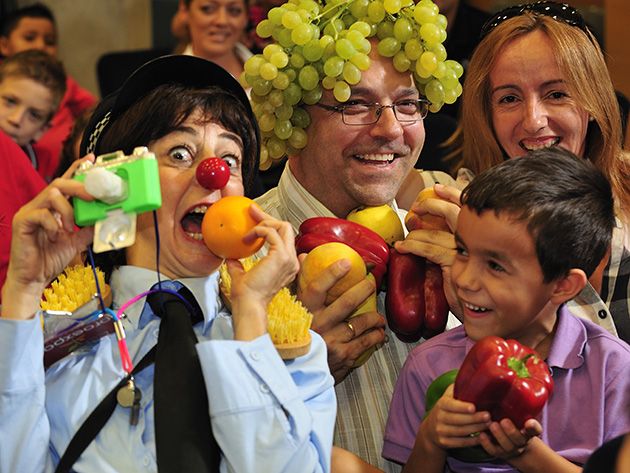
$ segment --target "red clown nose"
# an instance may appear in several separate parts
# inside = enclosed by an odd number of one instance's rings
[[[209,190],[219,190],[224,188],[228,182],[230,177],[230,170],[228,165],[223,159],[216,157],[210,157],[203,160],[196,169],[196,179],[202,186]]]

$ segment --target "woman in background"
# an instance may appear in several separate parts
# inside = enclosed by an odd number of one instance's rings
[[[246,0],[180,0],[179,8],[172,24],[180,32],[187,28],[189,43],[181,52],[184,54],[197,56],[211,61],[221,66],[237,78],[242,74],[244,62],[253,54],[242,42],[245,38],[245,32],[249,21],[248,12],[248,5]]]

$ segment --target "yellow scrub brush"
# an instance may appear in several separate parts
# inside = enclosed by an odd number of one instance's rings
[[[283,359],[292,359],[307,353],[310,347],[311,337],[309,330],[312,322],[312,314],[290,292],[285,286],[271,300],[267,308],[268,320],[268,331],[276,348]],[[220,284],[221,294],[228,307],[230,307],[230,298],[231,280],[224,262],[220,268]],[[246,272],[257,263],[252,257],[240,260]]]
[[[43,310],[52,311],[62,311],[75,313],[80,307],[85,315],[98,309],[100,304],[97,296],[96,283],[94,279],[92,268],[88,266],[74,265],[66,268],[63,273],[58,276],[44,292],[40,305]],[[100,288],[106,306],[111,305],[111,290],[109,285],[105,284],[103,272],[97,268],[96,271]],[[88,302],[91,307],[81,308]]]
[[[95,340],[114,331],[112,320],[109,316],[102,314],[100,301],[98,297],[92,268],[88,266],[76,265],[67,267],[44,292],[40,305],[41,309],[45,311],[42,320],[44,331],[44,359],[46,367],[87,343]],[[105,283],[103,272],[97,269],[97,275],[105,307],[111,306],[112,296],[110,286]]]

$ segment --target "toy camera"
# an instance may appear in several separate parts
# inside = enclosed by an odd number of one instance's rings
[[[95,197],[95,201],[85,201],[75,197],[73,201],[75,221],[79,226],[95,225],[94,244],[94,251],[98,252],[130,246],[135,240],[135,228],[136,214],[154,210],[161,206],[161,195],[158,164],[154,154],[145,147],[136,147],[132,154],[127,156],[121,151],[98,156],[94,163],[85,162],[76,172],[73,178],[85,184],[87,192]]]

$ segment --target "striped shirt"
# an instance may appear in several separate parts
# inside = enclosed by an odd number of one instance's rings
[[[335,386],[338,405],[334,444],[355,453],[369,463],[382,469],[386,472],[400,472],[400,465],[381,458],[384,431],[389,409],[390,402],[399,372],[409,352],[421,342],[409,344],[402,342],[387,327],[386,332],[389,341],[375,352],[365,364],[354,370],[341,382]],[[266,212],[275,217],[289,222],[297,233],[300,225],[305,219],[318,216],[336,217],[327,208],[314,197],[294,178],[287,164],[280,179],[278,186],[255,200]],[[380,313],[384,313],[384,293],[380,292],[378,305]],[[405,212],[398,209],[394,201],[391,206],[403,217]],[[460,323],[451,315],[449,327]]]
[[[589,318],[630,344],[630,229],[618,219],[613,230],[610,259],[604,271],[601,292],[601,297],[591,288],[594,300],[589,301],[582,299],[583,293],[574,301],[582,305],[581,309],[589,311]],[[572,312],[576,312],[571,307]]]

